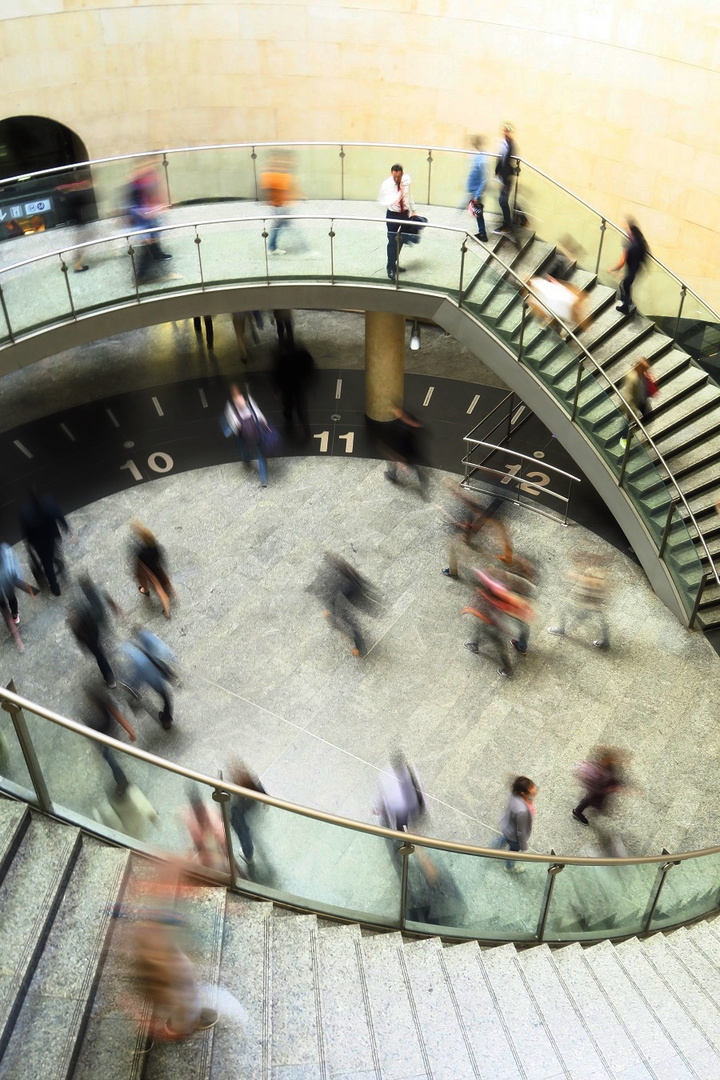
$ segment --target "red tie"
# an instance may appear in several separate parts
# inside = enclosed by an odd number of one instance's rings
[[[403,193],[401,183],[398,183],[399,201],[399,212],[403,213],[405,208],[404,203]]]

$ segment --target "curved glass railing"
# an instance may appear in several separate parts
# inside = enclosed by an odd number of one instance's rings
[[[559,942],[610,939],[667,928],[716,911],[720,903],[720,848],[636,858],[606,859],[508,853],[403,833],[338,817],[242,789],[121,744],[28,701],[9,690],[0,690],[0,790],[99,836],[149,854],[188,859],[195,874],[261,897],[304,909],[377,926],[453,937],[500,941],[538,941]],[[192,842],[187,823],[191,797],[204,803],[225,842],[209,866],[204,864]],[[247,817],[255,849],[249,864],[233,826],[233,799],[240,797],[257,805]],[[109,751],[131,785],[124,796],[106,793],[114,788],[103,753]],[[144,793],[158,812],[144,808],[138,792]],[[525,870],[521,878],[505,869]]]
[[[119,233],[66,250],[52,252],[0,270],[0,298],[6,323],[5,342],[120,304],[152,302],[162,295],[237,285],[305,282],[373,286],[378,288],[438,293],[450,299],[494,336],[517,361],[532,371],[574,423],[580,427],[613,474],[638,513],[669,572],[690,625],[694,622],[708,577],[720,585],[720,577],[696,519],[655,443],[624,401],[619,389],[566,325],[560,333],[533,320],[526,300],[530,289],[509,265],[460,228],[429,224],[423,230],[421,259],[408,258],[406,273],[389,282],[385,270],[386,231],[384,218],[307,215],[286,215],[282,235],[288,252],[278,259],[269,249],[269,234],[278,217],[228,216],[169,225],[160,230],[164,245],[173,252],[172,262],[156,264],[157,274],[141,284],[137,269],[142,247],[133,233]],[[69,270],[78,251],[92,264],[92,274],[74,274]],[[692,536],[697,536],[710,569],[706,574]],[[624,449],[621,442],[628,415],[633,427]]]

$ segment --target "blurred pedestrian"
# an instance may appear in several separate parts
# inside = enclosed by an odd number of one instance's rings
[[[116,687],[116,680],[105,650],[104,639],[108,623],[107,611],[108,607],[117,615],[121,613],[119,607],[106,591],[97,588],[87,573],[82,573],[78,580],[78,590],[69,608],[68,622],[77,642],[95,657],[100,671],[107,685],[112,689]]]
[[[86,687],[86,695],[92,711],[85,724],[91,729],[104,735],[117,738],[117,723],[121,726],[132,742],[136,742],[137,736],[132,725],[122,713],[102,687],[93,684]],[[128,779],[120,764],[118,756],[111,748],[104,744],[96,743],[97,749],[110,768],[116,785],[116,796],[121,797],[126,794],[129,784]]]
[[[448,869],[440,861],[444,853],[438,852],[433,859],[426,849],[418,845],[408,863],[407,892],[407,917],[409,921],[441,926],[457,927],[462,925],[466,914],[466,905],[459,889]]]
[[[160,696],[163,706],[158,715],[161,726],[167,731],[173,726],[172,701],[168,685],[175,679],[174,666],[176,659],[171,649],[157,636],[146,630],[140,630],[133,639],[122,647],[125,663],[122,676],[122,682],[129,690],[134,698],[138,698],[143,687],[147,686]]]
[[[24,579],[19,561],[13,550],[8,544],[3,542],[0,546],[0,607],[9,629],[19,651],[25,651],[18,629],[20,618],[16,590],[22,590],[34,596],[34,590]]]
[[[402,751],[397,751],[393,756],[388,767],[380,773],[376,795],[375,810],[379,823],[382,827],[401,832],[411,831],[424,817],[427,811],[427,800],[417,773]],[[387,846],[396,871],[401,871],[401,859],[399,852],[403,841],[387,838]]]
[[[522,628],[534,619],[534,609],[525,596],[520,595],[498,576],[476,569],[477,587],[474,603],[463,609],[463,613],[473,614],[477,620],[474,637],[464,646],[476,655],[480,653],[480,643],[488,640],[500,663],[497,673],[506,678],[511,678],[513,673],[512,662],[507,647],[507,639],[521,640]]]
[[[152,160],[143,159],[135,168],[127,189],[128,213],[131,225],[136,232],[140,249],[135,269],[137,284],[147,284],[154,276],[154,265],[173,258],[171,254],[162,249],[158,229],[160,222],[160,212],[167,205],[166,200],[160,195],[160,182],[157,165]]]
[[[392,411],[394,417],[383,433],[387,463],[384,477],[395,484],[401,476],[406,477],[414,472],[422,498],[427,498],[428,478],[425,470],[426,460],[421,441],[423,436],[424,426],[419,419],[401,405],[394,405]]]
[[[561,281],[548,275],[530,277],[526,283],[533,291],[526,294],[527,305],[537,317],[564,336],[566,326],[579,332],[588,328],[590,324],[588,293],[569,282]]]
[[[512,783],[510,796],[499,824],[500,832],[490,846],[495,849],[507,848],[510,852],[522,852],[527,850],[535,816],[535,800],[537,788],[534,782],[526,776],[517,776]],[[505,864],[505,869],[512,873],[521,873],[525,871],[524,863],[509,859]]]
[[[501,134],[495,170],[495,175],[500,185],[499,204],[503,218],[502,224],[494,232],[506,236],[517,244],[514,235],[513,221],[509,204],[512,182],[516,172],[513,160],[516,156],[516,150],[513,138],[513,127],[508,123],[504,123],[501,127]]]
[[[264,804],[249,797],[233,794],[230,800],[230,817],[231,825],[238,837],[245,860],[250,863],[254,860],[255,846],[251,832],[250,823],[255,817],[258,811]],[[246,765],[242,762],[237,762],[232,765],[230,772],[230,779],[233,784],[251,791],[267,794],[258,777],[252,774]]]
[[[325,608],[324,615],[338,629],[353,641],[352,653],[355,657],[364,657],[367,651],[365,641],[355,612],[360,609],[367,611],[377,604],[377,598],[374,590],[368,581],[352,566],[345,560],[338,556],[326,552],[324,569],[321,573],[317,590]]]
[[[269,430],[270,425],[257,405],[249,394],[243,395],[234,383],[230,388],[230,395],[226,405],[224,417],[228,428],[235,436],[239,455],[247,465],[251,459],[257,459],[259,477],[263,488],[267,487],[268,475],[266,458],[262,448],[263,428]]]
[[[487,504],[483,504],[476,493],[470,494],[468,490],[463,488],[457,489],[453,483],[451,489],[456,499],[456,505],[450,512],[444,511],[451,534],[448,549],[448,566],[441,571],[450,578],[458,578],[458,560],[467,565],[471,551],[475,553],[479,550],[478,538],[486,528],[498,539],[503,553],[496,558],[507,563],[512,562],[513,550],[510,535],[500,516],[507,501],[499,494],[492,497]]]
[[[622,253],[618,263],[607,270],[610,274],[624,269],[624,275],[619,290],[620,303],[615,309],[625,315],[634,314],[636,308],[632,301],[632,287],[638,273],[647,261],[650,251],[646,240],[638,225],[632,218],[627,218],[626,223],[626,230]]]
[[[20,519],[21,533],[26,544],[33,574],[39,585],[46,579],[52,592],[56,596],[62,595],[56,573],[62,573],[64,565],[58,554],[58,543],[61,538],[60,528],[67,535],[70,527],[54,499],[47,495],[40,495],[36,489],[32,488],[28,497],[20,509]]]
[[[273,309],[273,315],[277,331],[278,343],[292,348],[294,341],[294,317],[292,309]]]
[[[625,419],[625,423],[620,442],[621,448],[625,448],[629,435],[631,423],[635,422],[635,416],[639,416],[644,425],[652,412],[650,401],[651,395],[651,389],[656,393],[655,382],[651,375],[649,361],[644,358],[638,358],[625,376],[621,384],[620,391],[623,401],[621,408]]]
[[[398,265],[398,256],[403,243],[402,227],[416,211],[411,189],[411,176],[405,173],[401,164],[394,164],[391,168],[391,174],[382,183],[377,201],[386,208],[387,245],[387,277],[394,280],[397,273],[405,272],[405,268]]]
[[[197,316],[193,318],[193,323],[195,334],[199,341],[202,341],[202,326],[204,321],[205,333],[208,351],[212,351],[214,347],[214,332],[212,316],[206,315],[202,317]]]
[[[135,519],[130,524],[134,537],[131,553],[134,573],[140,593],[146,597],[150,595],[151,585],[162,604],[165,617],[170,619],[170,601],[176,594],[167,574],[165,554],[151,530]]]
[[[581,623],[588,622],[595,623],[600,629],[600,635],[591,642],[596,648],[609,649],[609,629],[604,610],[606,602],[606,572],[598,557],[591,554],[578,553],[573,558],[577,568],[566,575],[570,585],[569,597],[561,608],[559,617],[555,624],[547,627],[549,633],[559,636],[565,635],[567,622]]]
[[[575,769],[577,777],[585,791],[585,795],[572,811],[573,818],[586,827],[591,823],[584,813],[588,809],[593,809],[600,815],[609,815],[612,810],[613,796],[628,789],[625,773],[626,754],[617,748],[607,746],[599,746]]]
[[[272,219],[269,230],[268,247],[269,254],[279,256],[287,254],[287,250],[278,246],[278,240],[281,230],[285,230],[286,239],[292,231],[294,242],[301,252],[312,255],[300,230],[292,225],[292,204],[302,197],[293,175],[293,163],[290,155],[276,155],[261,174],[260,183],[263,197],[268,204]]]
[[[74,226],[74,243],[79,244],[86,238],[83,234],[83,226],[89,221],[93,205],[93,186],[90,178],[78,179],[75,174],[70,174],[68,180],[58,185],[56,189],[62,196],[65,204],[68,225]],[[83,260],[87,249],[75,248],[73,255],[73,269],[76,273],[88,271],[89,267]]]
[[[486,243],[488,239],[485,223],[483,197],[486,185],[486,156],[483,151],[484,141],[483,136],[477,135],[472,138],[471,143],[476,151],[467,180],[467,188],[469,199],[468,209],[475,219],[477,226],[477,239]]]
[[[225,873],[229,873],[229,863],[224,828],[221,813],[215,804],[210,806],[202,799],[197,791],[193,790],[189,795],[189,806],[184,812],[183,816],[195,849],[195,858],[203,866]]]
[[[291,436],[293,432],[293,414],[297,417],[303,437],[307,442],[311,437],[308,406],[308,391],[315,377],[315,362],[309,351],[300,344],[293,345],[286,341],[280,343],[274,351],[273,361],[274,367],[273,376],[281,400],[286,433]]]

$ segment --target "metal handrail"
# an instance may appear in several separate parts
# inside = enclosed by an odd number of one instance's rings
[[[95,239],[36,256],[30,259],[0,269],[0,281],[2,275],[23,267],[75,251],[121,240],[128,240],[133,236],[139,237],[207,226],[237,223],[267,222],[270,218],[267,214],[245,217],[230,217],[200,220],[147,228],[141,227],[115,234],[102,240]],[[641,430],[666,472],[696,531],[716,581],[720,586],[720,575],[694,515],[670,468],[637,414],[625,400],[617,385],[609,377],[569,326],[558,316],[553,313],[554,320],[563,328],[567,341],[572,341],[601,378],[612,388],[633,419],[635,426]],[[531,286],[516,273],[514,269],[495,253],[482,246],[476,237],[460,227],[428,223],[422,228],[455,234],[463,237],[463,246],[484,258],[491,260],[502,268],[501,276],[508,275],[517,283],[520,293],[524,291],[533,295],[543,308],[548,309],[542,298],[535,293]],[[335,222],[340,221],[369,223],[385,229],[385,219],[348,215],[284,214],[272,216],[272,220],[323,221]]]
[[[481,440],[472,439],[469,435],[463,437],[463,441],[490,448],[494,450],[513,453],[513,455],[536,465],[538,464],[538,459],[521,453],[515,450],[505,446],[500,446]],[[575,476],[548,463],[543,460],[542,464],[543,468],[557,473],[579,483],[582,482],[580,478]]]
[[[218,780],[140,749],[124,744],[88,727],[34,703],[10,690],[0,687],[0,698],[14,706],[32,713],[90,740],[192,781],[273,806],[279,809],[326,823],[381,837],[440,850],[498,859],[522,861],[552,865],[561,862],[568,865],[602,866],[637,865],[663,863],[669,860],[685,861],[697,857],[720,854],[720,846],[669,855],[665,852],[657,855],[610,858],[546,855],[526,852],[518,853],[482,847],[392,830],[385,827],[362,822],[292,803],[267,794],[244,788],[225,780]]]

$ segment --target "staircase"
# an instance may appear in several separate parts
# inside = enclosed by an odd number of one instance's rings
[[[122,848],[112,847],[4,798],[0,802],[0,1076],[4,1080],[226,1080],[231,1077],[258,1080],[496,1080],[717,1078],[720,1072],[720,924],[711,920],[647,939],[554,949],[541,945],[518,951],[513,945],[485,948],[473,942],[444,946],[438,937],[414,940],[293,913],[216,888],[194,888],[191,912],[199,980],[220,989],[218,1026],[182,1042],[148,1044],[149,1007],[138,1001],[132,1018],[125,982],[127,952],[116,905],[149,873],[152,864]]]
[[[720,517],[714,507],[720,495],[720,388],[701,366],[650,319],[638,313],[627,317],[616,311],[616,289],[600,283],[596,275],[575,265],[567,279],[589,294],[591,321],[585,329],[571,328],[607,378],[619,386],[626,372],[642,357],[649,359],[660,388],[645,428],[667,464],[667,469],[643,440],[631,439],[622,485],[660,547],[671,506],[676,508],[675,520],[667,535],[665,555],[679,584],[694,596],[703,574],[709,575],[698,608],[698,622],[705,630],[720,625],[720,592],[704,544],[720,568]],[[514,276],[502,272],[490,254],[481,254],[479,266],[462,302],[517,355],[519,351],[523,306]],[[527,316],[522,331],[522,362],[531,368],[555,398],[571,413],[575,396],[578,366],[577,347],[561,339],[556,332]],[[578,398],[577,421],[619,478],[625,456],[620,443],[624,420],[601,378],[586,364]],[[555,256],[555,247],[525,228],[516,230],[517,244],[505,237],[495,237],[489,248],[523,280],[545,272]],[[672,472],[696,520],[702,541],[667,475]]]

